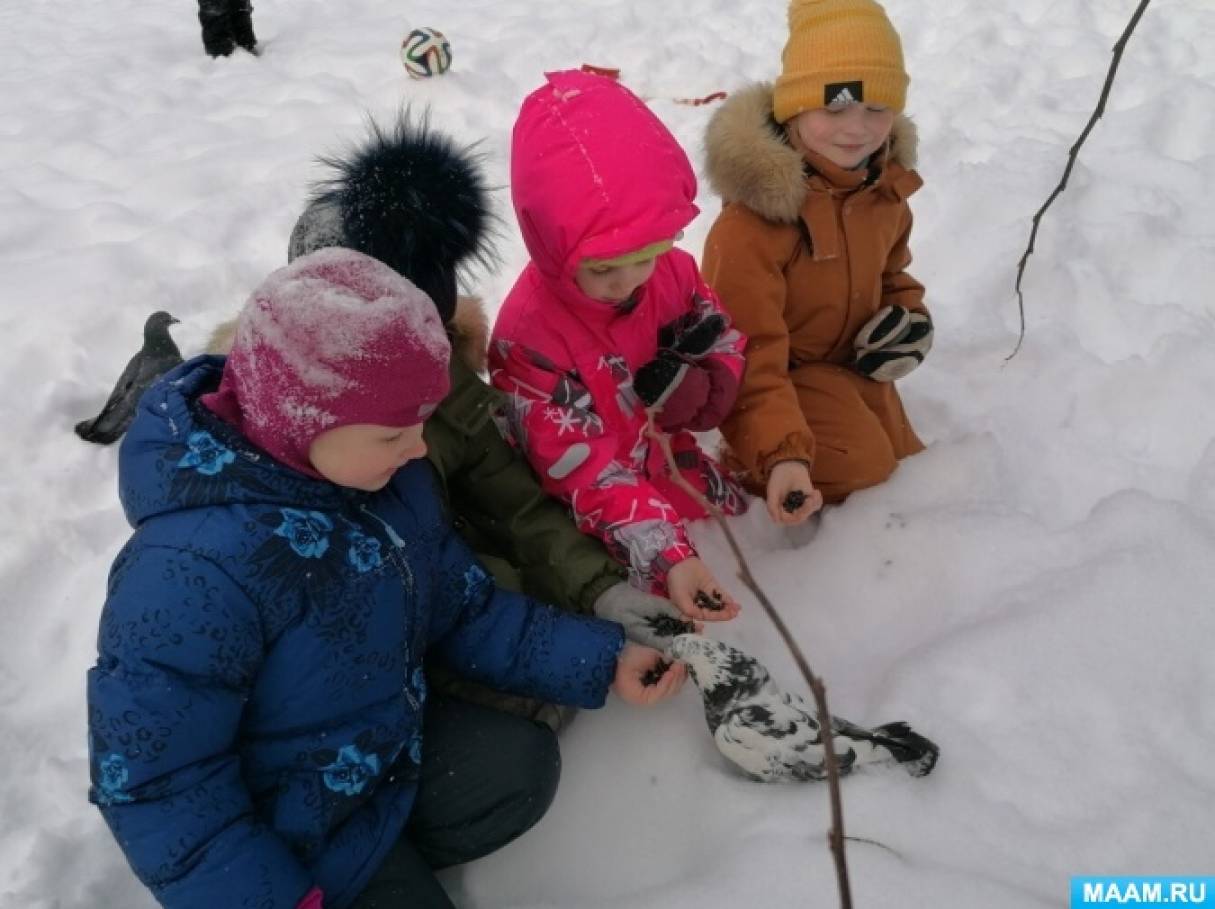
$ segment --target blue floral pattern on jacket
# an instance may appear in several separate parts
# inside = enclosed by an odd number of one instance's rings
[[[368,783],[380,773],[380,763],[376,754],[364,754],[356,745],[352,744],[341,747],[334,762],[322,768],[324,783],[329,790],[351,796],[360,794]]]
[[[371,571],[381,566],[383,562],[381,555],[381,545],[380,540],[362,533],[355,528],[348,533],[349,547],[347,554],[350,565],[360,572],[366,572]]]
[[[186,442],[188,450],[178,463],[178,468],[191,468],[206,476],[214,476],[220,473],[225,466],[235,461],[235,453],[218,442],[208,431],[197,431],[190,434]]]
[[[321,558],[329,547],[329,534],[334,528],[333,521],[323,513],[313,510],[307,512],[291,508],[281,508],[282,523],[274,530],[275,535],[287,539],[293,551],[303,558]]]
[[[123,802],[131,801],[131,796],[122,791],[124,785],[129,778],[126,762],[121,754],[112,753],[100,761],[97,783],[97,800],[99,804],[108,805]]]
[[[593,708],[603,703],[623,639],[619,625],[566,615],[495,587],[445,520],[432,470],[425,461],[411,462],[381,492],[366,494],[308,478],[279,465],[201,407],[196,398],[218,385],[223,360],[206,356],[189,361],[163,377],[145,396],[120,451],[119,483],[123,506],[135,532],[114,562],[100,625],[98,659],[88,678],[91,793],[135,871],[164,907],[293,907],[314,884],[324,890],[326,909],[345,909],[402,831],[413,802],[424,737],[420,718],[427,696],[422,657],[440,659],[471,678],[528,696]]]

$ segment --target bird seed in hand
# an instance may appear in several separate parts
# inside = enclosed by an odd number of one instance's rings
[[[641,677],[641,681],[644,686],[649,687],[656,685],[671,667],[671,662],[664,660],[660,660],[655,666],[645,672]]]
[[[782,503],[782,509],[788,514],[793,514],[803,507],[806,501],[806,494],[800,490],[793,490],[786,495]]]

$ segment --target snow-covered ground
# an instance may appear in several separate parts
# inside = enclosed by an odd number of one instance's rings
[[[908,107],[922,130],[914,273],[928,284],[939,339],[926,365],[902,385],[911,415],[930,445],[887,484],[828,512],[813,543],[795,551],[755,513],[736,520],[758,573],[827,683],[834,710],[863,724],[906,718],[942,745],[942,763],[927,780],[877,772],[845,780],[848,833],[879,842],[848,846],[858,907],[1062,906],[1070,874],[1215,874],[1215,404],[1215,156],[1215,9],[1208,0],[1175,0],[1150,6],[1129,45],[1105,115],[1085,146],[1069,187],[1047,214],[1025,280],[1029,338],[1016,359],[1013,278],[1033,213],[1058,180],[1068,148],[1089,116],[1134,0],[888,1],[914,75]],[[779,0],[474,0],[397,5],[367,0],[258,0],[255,18],[264,56],[204,57],[191,3],[41,1],[0,7],[0,335],[1,339],[0,576],[0,905],[5,909],[143,909],[151,905],[86,796],[85,686],[109,562],[128,533],[115,497],[116,450],[82,444],[70,427],[97,410],[155,308],[172,310],[187,355],[283,257],[318,155],[362,135],[364,112],[386,120],[404,100],[432,106],[435,125],[484,148],[493,182],[506,187],[509,130],[519,102],[547,70],[589,63],[615,67],[671,126],[699,166],[702,130],[712,109],[671,103],[775,75],[785,28]],[[447,877],[460,905],[476,907],[710,907],[834,905],[824,787],[766,787],[736,778],[713,750],[693,688],[650,713],[615,704],[579,719],[564,738],[565,776],[552,812],[519,843]],[[454,71],[426,84],[406,79],[397,60],[398,39],[415,24],[441,28],[454,43]],[[759,655],[788,687],[798,687],[796,672],[757,604],[744,600],[745,615],[718,633]],[[503,188],[496,201],[507,220],[501,270],[476,282],[494,308],[525,259]],[[684,247],[698,253],[718,202],[707,191]],[[699,534],[723,577],[731,557],[714,527]]]

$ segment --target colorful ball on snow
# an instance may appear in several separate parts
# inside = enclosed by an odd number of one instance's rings
[[[446,72],[451,65],[452,55],[450,44],[442,33],[434,29],[422,27],[415,29],[408,34],[402,43],[401,50],[401,60],[407,72],[414,78],[426,78]]]

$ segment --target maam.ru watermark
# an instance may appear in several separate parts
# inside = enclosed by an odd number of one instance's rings
[[[1138,877],[1121,876],[1117,877],[1072,877],[1070,908],[1105,906],[1150,906],[1165,905],[1215,908],[1215,877]]]

